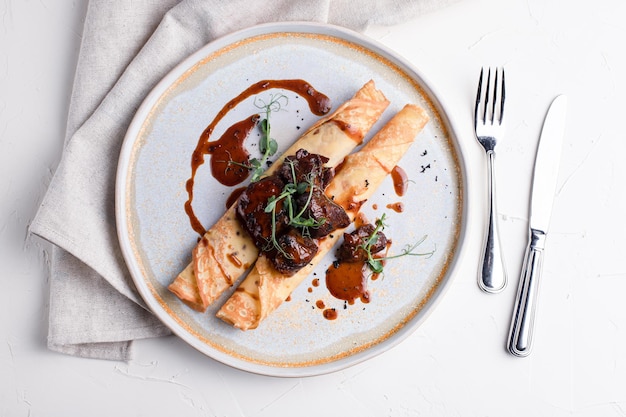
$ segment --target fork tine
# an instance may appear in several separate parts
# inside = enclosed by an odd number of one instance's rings
[[[478,84],[476,99],[474,111],[474,128],[475,126],[475,129],[479,119],[480,110],[481,96],[482,88],[483,72],[484,68],[481,68]]]
[[[498,71],[497,66],[494,71],[494,75],[493,92],[493,101],[492,105],[491,122],[493,124],[496,117],[496,110],[498,90]]]
[[[483,77],[484,68],[481,68],[480,74],[479,77],[477,92],[476,101],[476,106],[477,110],[479,108],[479,104],[481,100],[482,83]]]
[[[505,93],[505,75],[504,68],[502,68],[501,71],[502,75],[501,88],[501,97],[500,112],[500,116],[499,120],[500,124],[502,124],[504,115]]]
[[[487,74],[486,87],[484,98],[484,109],[483,120],[483,124],[486,123],[487,119],[487,115],[489,107],[488,105],[489,103],[490,88],[491,82],[490,83],[491,77],[491,69],[490,67]]]

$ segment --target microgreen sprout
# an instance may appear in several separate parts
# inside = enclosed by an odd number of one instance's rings
[[[384,268],[384,261],[405,256],[425,256],[429,257],[433,255],[434,251],[422,253],[417,253],[413,251],[428,237],[425,236],[412,245],[407,244],[400,254],[382,257],[374,257],[372,253],[372,247],[378,239],[378,234],[382,232],[386,226],[384,222],[386,218],[386,214],[384,213],[380,218],[376,220],[375,225],[376,225],[374,230],[363,244],[358,247],[364,250],[367,255],[367,260],[366,262],[368,266],[373,273],[378,274],[382,273]]]
[[[282,199],[287,212],[289,226],[302,228],[303,235],[306,235],[309,227],[319,227],[326,222],[326,218],[316,220],[310,217],[303,217],[311,201],[315,185],[312,177],[308,177],[302,182],[297,182],[294,164],[290,159],[285,162],[291,165],[292,182],[285,184],[281,193],[276,196],[272,196],[269,198],[264,211],[272,214],[272,235],[269,242],[284,255],[286,255],[281,249],[276,238],[276,206]],[[296,207],[294,200],[294,194],[303,195],[308,189],[308,197],[306,203],[302,206],[297,214],[294,214],[294,207]]]
[[[251,159],[249,163],[249,168],[252,172],[251,182],[255,182],[260,178],[265,169],[265,166],[270,157],[276,154],[278,147],[277,141],[271,137],[271,130],[270,115],[274,112],[280,111],[283,106],[288,104],[288,97],[282,94],[270,95],[270,101],[266,102],[262,99],[257,97],[254,102],[255,106],[265,111],[265,118],[259,124],[261,131],[261,138],[259,144],[259,149],[262,155],[260,159],[256,158]]]

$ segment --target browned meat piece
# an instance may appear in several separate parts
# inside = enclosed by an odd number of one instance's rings
[[[323,190],[328,184],[334,175],[334,170],[324,167],[324,163],[328,162],[328,158],[318,154],[314,154],[310,153],[304,149],[299,149],[294,156],[287,157],[280,168],[277,173],[285,183],[293,183],[297,184],[310,182]]]
[[[324,167],[328,159],[323,156],[301,149],[292,157],[287,157],[275,174],[250,184],[239,198],[236,210],[237,216],[244,228],[251,236],[257,248],[266,254],[278,271],[288,275],[292,275],[312,260],[319,248],[316,239],[324,237],[337,229],[347,227],[351,222],[343,208],[327,198],[323,191],[335,172]],[[305,223],[312,219],[314,224],[310,226]]]
[[[366,224],[359,227],[351,233],[345,233],[343,244],[339,247],[337,256],[338,260],[346,262],[361,262],[367,260],[368,256],[364,248],[367,242],[375,231],[375,226],[371,224]],[[370,254],[374,254],[384,250],[388,243],[385,234],[378,230],[375,240],[371,244],[369,250]]]
[[[301,217],[305,219],[311,218],[317,222],[319,226],[307,228],[309,235],[313,238],[321,238],[328,235],[337,229],[346,227],[350,224],[350,220],[344,209],[328,198],[319,188],[314,188],[310,201],[307,203],[309,196],[308,192],[301,194],[296,197],[296,205],[299,207],[307,207]]]
[[[316,242],[309,237],[301,235],[296,229],[291,229],[285,234],[281,235],[278,239],[278,244],[281,250],[276,250],[275,255],[270,258],[276,269],[284,274],[291,275],[293,274],[309,263],[318,251],[318,246]]]
[[[264,212],[269,200],[272,196],[277,197],[283,191],[284,183],[276,176],[269,176],[249,185],[239,198],[236,212],[239,220],[245,229],[253,239],[257,248],[261,249],[271,241],[272,235],[272,214]],[[287,226],[288,219],[285,213],[282,200],[277,202],[275,211],[276,215],[276,227],[275,231],[276,235],[280,234]]]

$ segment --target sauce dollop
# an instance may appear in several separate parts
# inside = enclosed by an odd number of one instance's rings
[[[352,306],[358,298],[364,303],[369,303],[370,295],[367,288],[368,278],[370,271],[365,262],[340,262],[336,261],[326,270],[326,285],[329,291],[335,298],[346,301]]]
[[[216,141],[205,143],[206,147],[200,150],[203,154],[211,154],[211,159],[210,164],[212,176],[220,183],[227,186],[234,186],[243,182],[249,175],[249,170],[247,166],[250,158],[250,154],[244,146],[244,141],[249,135],[253,128],[257,126],[260,116],[256,114],[251,117],[249,117],[236,123],[227,129],[223,135]]]
[[[337,319],[338,315],[337,311],[333,308],[327,308],[323,310],[323,317],[327,319],[328,320],[333,320]]]
[[[337,259],[326,269],[326,287],[332,296],[345,302],[344,309],[348,304],[353,305],[357,299],[366,304],[370,302],[370,293],[368,289],[369,280],[376,280],[383,269],[373,266],[373,260],[377,260],[383,268],[386,261],[385,257],[378,254],[390,247],[391,241],[382,233],[381,225],[375,226],[367,222],[363,216],[357,216],[355,223],[356,229],[350,233],[344,233],[344,240],[337,252]]]
[[[402,196],[405,194],[408,187],[408,177],[405,171],[399,166],[395,166],[391,172],[391,176],[393,183],[395,192],[398,196]]]
[[[397,202],[393,203],[390,203],[386,205],[387,208],[392,210],[398,213],[402,213],[404,210],[404,204],[401,202]]]

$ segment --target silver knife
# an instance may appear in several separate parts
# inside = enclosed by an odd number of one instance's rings
[[[559,170],[559,163],[564,135],[567,105],[567,99],[565,95],[560,95],[555,98],[550,106],[543,125],[536,157],[533,178],[529,225],[530,233],[529,243],[526,251],[520,278],[511,324],[508,345],[509,352],[516,356],[527,356],[530,352],[532,344],[534,323],[546,236],[548,231]]]

